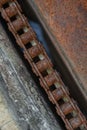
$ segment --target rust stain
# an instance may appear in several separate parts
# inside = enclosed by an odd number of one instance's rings
[[[73,130],[78,128],[78,129],[82,127],[86,130],[87,130],[87,121],[74,100],[75,99],[72,99],[68,90],[65,86],[61,78],[57,72],[58,71],[54,70],[53,65],[45,50],[41,45],[31,27],[31,30],[30,28],[30,24],[29,24],[27,19],[20,8],[20,6],[18,2],[13,0],[12,1],[8,0],[4,0],[0,2],[1,10],[1,14],[2,16],[6,21],[8,25],[8,29],[10,30],[14,37],[18,45],[23,48],[23,53],[28,62],[31,66],[33,71],[36,75],[40,82],[40,84],[44,89],[47,94],[50,101],[55,105],[58,115],[61,116],[61,117],[64,122],[67,129],[68,130]],[[13,15],[8,15],[6,11],[11,5],[15,5],[15,6],[17,10],[17,15],[16,13],[15,15],[13,10]],[[69,113],[72,116],[68,118]],[[13,19],[14,16],[17,19]],[[30,32],[31,34],[32,35],[27,34]],[[54,79],[53,76],[53,72],[54,74]],[[52,79],[51,83],[50,80],[50,79]],[[24,39],[27,38],[27,40]],[[66,107],[66,108],[64,107],[65,105]],[[21,34],[20,32],[21,30]],[[75,116],[74,114],[75,112]],[[14,6],[13,7],[14,9]],[[30,37],[31,36],[31,39]],[[50,85],[52,86],[49,86]]]
[[[79,76],[82,82],[85,87],[86,91],[87,89],[87,85],[86,87],[87,81],[87,0],[78,0],[80,1],[72,0],[48,0],[40,1],[42,0],[37,0],[35,1],[39,8],[47,23],[50,27],[54,35],[55,35],[59,42],[62,47],[67,55],[73,66],[75,70]]]

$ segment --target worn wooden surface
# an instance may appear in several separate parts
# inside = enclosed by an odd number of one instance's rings
[[[44,99],[41,95],[39,91],[39,87],[35,84],[34,79],[32,79],[31,75],[26,68],[24,64],[16,50],[13,44],[15,43],[13,42],[11,42],[5,32],[0,23],[0,90],[5,97],[6,100],[9,107],[8,109],[8,106],[6,110],[7,112],[10,107],[11,111],[8,113],[8,117],[7,119],[7,115],[4,114],[5,111],[4,108],[2,113],[1,108],[0,109],[0,123],[1,121],[0,128],[2,124],[3,125],[4,122],[11,120],[12,119],[9,119],[10,114],[14,117],[17,124],[18,125],[20,125],[21,129],[26,130],[63,130],[60,125],[57,121],[55,117]],[[16,130],[16,126],[13,121],[12,124],[13,122],[12,126],[10,126],[11,124],[8,125],[9,130]],[[3,130],[8,130],[7,127],[4,127],[0,129]],[[3,120],[4,118],[5,120],[5,121]],[[54,126],[53,124],[54,122]],[[2,102],[3,104],[3,101]],[[1,115],[2,114],[2,117]]]
[[[20,128],[17,123],[14,119],[12,113],[10,112],[10,108],[8,106],[7,102],[5,98],[1,92],[0,90],[0,130],[9,130],[13,129],[14,130],[20,130]]]

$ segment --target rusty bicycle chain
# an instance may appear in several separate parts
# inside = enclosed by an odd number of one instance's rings
[[[74,100],[70,97],[70,93],[69,92],[59,75],[57,71],[53,69],[53,65],[51,61],[47,55],[44,48],[37,39],[36,35],[30,26],[28,21],[26,17],[25,17],[19,4],[17,1],[18,0],[0,0],[0,11],[2,16],[7,22],[9,30],[11,31],[15,38],[18,45],[22,48],[23,48],[24,57],[26,58],[31,66],[33,71],[39,78],[40,83],[46,92],[50,101],[54,104],[58,115],[61,117],[64,122],[66,126],[67,130],[73,130],[75,129],[84,130],[82,129],[87,130],[87,121]]]

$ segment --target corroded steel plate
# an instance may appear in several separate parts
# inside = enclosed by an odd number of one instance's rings
[[[59,43],[66,54],[72,65],[76,73],[78,74],[82,84],[83,84],[86,91],[87,93],[87,1],[85,0],[78,0],[80,1],[72,0],[43,0],[45,1],[40,0],[36,0],[33,2],[35,2],[40,10],[40,11],[42,15],[45,19],[45,20],[50,27],[52,31],[52,32],[55,36],[59,42]],[[56,43],[55,44],[55,45],[58,50],[58,47]]]

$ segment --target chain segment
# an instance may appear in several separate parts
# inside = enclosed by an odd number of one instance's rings
[[[1,0],[0,3],[0,9],[2,17],[7,21],[8,27],[14,36],[18,45],[22,48],[23,48],[24,57],[26,58],[31,66],[33,71],[39,79],[41,86],[43,87],[47,94],[49,99],[54,105],[58,114],[62,119],[64,122],[66,126],[67,130],[78,130],[76,129],[83,130],[87,130],[87,121],[74,100],[70,97],[70,94],[67,88],[60,77],[57,71],[53,69],[53,65],[46,52],[44,48],[37,39],[36,35],[30,26],[28,21],[26,17],[25,17],[19,4],[17,1],[18,0]]]

